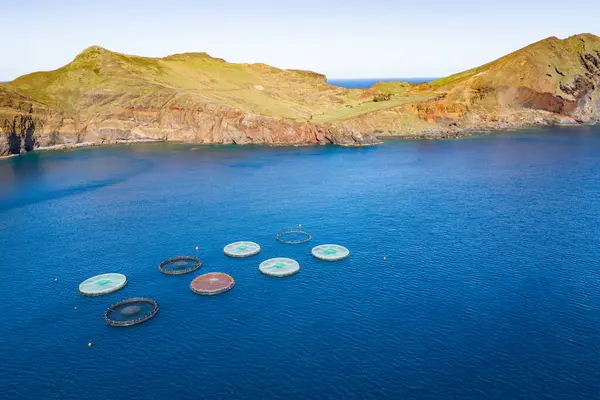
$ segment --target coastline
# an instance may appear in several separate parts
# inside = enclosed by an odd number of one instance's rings
[[[62,68],[45,73],[25,75],[12,82],[0,84],[1,158],[9,158],[15,152],[58,150],[113,144],[128,144],[143,141],[187,142],[207,145],[252,144],[268,146],[288,146],[337,145],[351,147],[374,146],[385,140],[429,140],[454,139],[493,132],[555,126],[559,124],[585,125],[599,122],[600,37],[589,34],[581,34],[562,39],[551,37],[532,44],[484,65],[426,83],[412,84],[408,82],[384,80],[362,89],[327,85],[327,76],[315,72],[296,70],[284,70],[264,64],[235,64],[242,72],[231,75],[232,64],[203,53],[187,53],[159,58],[152,58],[121,54],[98,46],[88,47]],[[201,73],[206,75],[202,85],[187,85],[186,78]],[[155,72],[163,67],[175,72],[156,79]],[[546,62],[554,59],[560,60],[560,70]],[[71,78],[82,75],[83,87]]]
[[[40,151],[70,150],[79,148],[96,147],[116,145],[127,145],[135,143],[165,142],[164,140],[154,139],[120,139],[116,140],[95,142],[90,141],[78,143],[69,143],[46,146],[41,146],[36,148],[32,151],[16,154],[12,154],[0,156],[0,160],[4,160],[26,154],[33,153]]]
[[[90,141],[72,144],[61,144],[49,146],[41,146],[34,149],[34,152],[37,151],[66,150],[70,149],[81,148],[98,146],[106,146],[122,144],[142,143],[151,142],[164,142],[164,140],[154,139],[120,139],[116,140],[108,141],[94,142]]]
[[[117,145],[128,145],[138,143],[161,143],[184,144],[189,144],[195,146],[229,146],[233,145],[237,146],[262,145],[269,147],[299,147],[322,146],[359,147],[371,147],[384,144],[383,140],[377,137],[377,141],[365,143],[360,143],[356,142],[351,144],[337,143],[322,144],[318,143],[306,143],[302,144],[294,143],[271,143],[267,144],[245,143],[224,143],[220,142],[210,143],[203,143],[189,142],[182,140],[167,140],[146,138],[134,139],[126,139],[106,140],[97,142],[93,141],[88,141],[77,143],[66,143],[48,146],[40,146],[31,151],[17,154],[1,155],[0,160],[4,160],[26,154],[42,151],[71,150],[81,148]]]
[[[375,133],[376,137],[381,140],[438,140],[459,139],[465,137],[484,135],[492,133],[498,133],[525,130],[537,128],[542,129],[556,127],[567,127],[580,128],[600,125],[600,121],[592,123],[563,123],[541,124],[506,125],[494,127],[487,126],[479,128],[466,128],[458,130],[448,131],[428,132],[413,134],[395,134],[389,133],[387,134]]]
[[[470,128],[452,131],[427,132],[414,134],[395,134],[389,133],[385,134],[374,132],[373,134],[378,140],[377,142],[362,144],[325,144],[329,146],[353,147],[357,148],[364,147],[372,147],[384,144],[386,140],[447,140],[460,139],[466,137],[530,129],[535,128],[550,128],[554,126],[581,127],[600,125],[600,121],[592,124],[532,124],[516,126],[510,126],[477,128]],[[222,143],[198,143],[174,140],[167,140],[144,138],[139,139],[121,139],[97,142],[89,141],[78,143],[68,143],[49,146],[40,146],[29,152],[17,154],[12,154],[0,156],[0,161],[26,154],[41,151],[70,150],[81,148],[117,145],[128,145],[138,143],[161,143],[188,144],[196,146],[246,146],[254,144]],[[288,146],[299,147],[321,146],[324,144],[297,144],[273,143],[264,145],[268,147],[284,147]]]

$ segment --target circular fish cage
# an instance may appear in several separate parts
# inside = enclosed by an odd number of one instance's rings
[[[266,275],[276,277],[285,277],[290,276],[295,274],[299,271],[300,267],[299,263],[293,259],[287,258],[273,258],[263,261],[259,266],[260,272]]]
[[[104,319],[107,324],[118,327],[136,325],[146,321],[155,316],[158,311],[158,304],[154,300],[147,298],[133,298],[121,301],[113,305],[105,312]]]
[[[197,277],[191,282],[190,287],[191,291],[200,295],[217,295],[229,291],[234,287],[235,283],[234,279],[228,274],[217,272],[212,272]]]
[[[249,241],[240,241],[229,244],[225,246],[223,250],[225,255],[236,258],[241,258],[250,257],[257,254],[261,251],[261,247],[257,243]]]
[[[311,240],[312,238],[310,234],[304,231],[300,230],[287,230],[289,231],[284,231],[277,234],[275,238],[280,242],[287,244],[300,244],[305,243]]]
[[[78,289],[81,294],[88,296],[100,296],[115,292],[123,287],[127,284],[127,279],[125,275],[117,273],[107,273],[88,278],[80,284]]]
[[[334,244],[325,244],[314,247],[311,252],[313,256],[321,260],[328,261],[336,261],[344,259],[349,257],[350,253],[348,249],[342,246]]]
[[[186,274],[194,271],[200,268],[202,264],[201,260],[197,258],[189,256],[177,256],[164,261],[158,267],[159,271],[165,274],[170,275],[177,275]]]

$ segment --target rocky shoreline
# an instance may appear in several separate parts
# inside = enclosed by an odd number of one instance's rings
[[[128,145],[138,143],[151,143],[164,142],[164,141],[152,139],[132,139],[130,140],[119,140],[96,142],[90,142],[92,141],[77,143],[67,143],[45,146],[40,146],[35,148],[31,152],[64,150],[69,150],[81,148],[94,147],[108,146],[115,145]],[[23,152],[23,153],[3,155],[0,156],[0,160],[19,156],[19,155],[31,153],[29,152]]]
[[[203,144],[290,146],[322,145],[367,146],[379,144],[383,140],[425,140],[452,139],[489,132],[566,124],[579,125],[598,122],[600,118],[600,37],[582,33],[562,40],[555,37],[545,39],[482,66],[431,82],[415,85],[404,82],[379,83],[368,89],[346,89],[328,85],[325,75],[305,71],[280,69],[262,64],[235,64],[200,53],[188,53],[159,58],[150,58],[118,53],[95,46],[86,49],[70,63],[57,70],[34,73],[0,84],[0,156],[46,149],[60,149],[142,141],[158,141]]]
[[[224,146],[234,144],[232,143],[201,143],[176,140],[169,140],[151,139],[123,139],[96,141],[88,141],[76,143],[65,143],[53,145],[35,147],[33,150],[14,154],[0,155],[0,160],[15,157],[33,152],[46,151],[71,150],[81,148],[120,145],[129,145],[139,143],[162,143],[185,144],[200,146]],[[304,143],[300,144],[294,143],[264,143],[259,145],[274,147],[284,147],[288,146],[301,147],[314,146],[327,144],[309,143]],[[333,144],[344,147],[368,147],[383,144],[382,140],[377,140],[366,143]],[[241,143],[236,145],[242,146],[249,145],[258,145],[254,143]]]
[[[411,134],[377,134],[377,137],[382,140],[437,140],[458,139],[464,137],[474,136],[494,133],[498,133],[538,128],[548,128],[556,126],[582,127],[587,126],[592,126],[600,124],[600,120],[588,123],[558,123],[554,122],[542,123],[506,124],[495,126],[487,126],[475,128],[466,128],[451,130],[443,130],[419,133]]]
[[[381,142],[375,135],[361,130],[344,128],[328,124],[317,124],[242,112],[244,111],[223,107],[212,109],[207,108],[165,109],[139,109],[123,110],[102,118],[97,117],[81,122],[76,122],[59,114],[43,113],[28,103],[23,109],[32,111],[18,113],[9,120],[5,119],[0,129],[0,156],[23,153],[45,148],[62,148],[83,147],[98,144],[122,143],[148,141],[180,142],[198,144],[248,144],[282,146],[326,145],[331,144],[350,147],[375,145]]]
[[[345,147],[367,147],[381,145],[387,140],[446,140],[459,139],[465,137],[512,131],[535,128],[540,128],[556,126],[571,126],[575,127],[592,126],[597,124],[530,124],[521,126],[487,127],[479,129],[474,128],[448,131],[427,132],[416,134],[373,134],[378,139],[370,143],[356,144],[333,144]],[[199,146],[213,146],[230,145],[234,143],[202,143],[174,140],[165,141],[165,140],[146,138],[138,139],[120,139],[97,141],[89,141],[77,143],[65,143],[53,145],[36,147],[33,151],[71,150],[79,148],[109,146],[116,145],[129,145],[139,143],[164,143],[187,144]],[[265,143],[257,145],[262,145],[273,147],[283,147],[288,146],[301,147],[319,145],[318,143],[295,144],[283,143]],[[15,157],[25,153],[4,155],[0,156],[0,160]],[[255,143],[239,143],[238,145],[256,145]]]

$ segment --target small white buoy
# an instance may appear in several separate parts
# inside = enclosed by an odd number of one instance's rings
[[[298,224],[298,227],[301,228],[303,226],[300,224]]]
[[[387,260],[387,257],[385,256],[382,258],[385,260]]]
[[[199,250],[198,246],[196,246],[195,249],[197,252]]]
[[[55,278],[55,282],[58,282],[58,278]]]
[[[88,348],[91,348],[92,347],[92,343],[90,343],[92,342],[88,343]]]
[[[77,307],[75,305],[74,309],[77,310]]]

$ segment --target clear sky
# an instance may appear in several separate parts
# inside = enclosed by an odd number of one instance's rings
[[[435,0],[406,2],[398,0],[354,0],[338,1],[316,0],[291,1],[275,0],[242,1],[224,0],[167,0],[157,1],[113,0],[79,1],[57,0],[1,0],[2,34],[0,41],[0,80],[11,80],[20,75],[34,71],[55,69],[67,63],[89,45],[99,45],[119,52],[148,56],[162,56],[180,52],[203,51],[231,62],[262,62],[279,67],[315,70],[334,78],[440,77],[485,63],[538,40],[551,36],[563,38],[573,34],[587,32],[600,35],[600,0]]]

